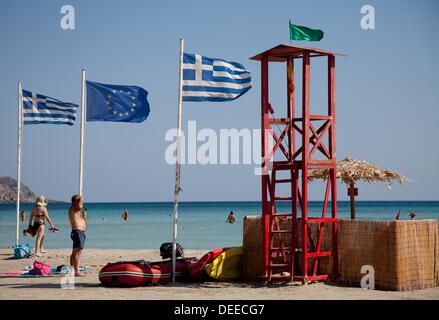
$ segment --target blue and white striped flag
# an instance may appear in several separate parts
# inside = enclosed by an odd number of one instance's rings
[[[239,97],[248,91],[251,87],[251,73],[247,71],[242,64],[225,60],[206,57],[196,54],[184,53],[183,58],[183,78],[182,89],[183,93],[182,98],[183,101],[230,101]]]
[[[70,103],[63,102],[59,100],[25,90],[23,90],[23,116],[24,124],[62,124],[73,125],[75,121],[78,105]]]

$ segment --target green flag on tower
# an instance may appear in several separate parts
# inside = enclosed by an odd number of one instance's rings
[[[300,40],[315,41],[319,41],[323,38],[324,34],[325,33],[321,30],[317,29],[313,29],[306,27],[293,24],[289,21],[290,39],[293,40]]]

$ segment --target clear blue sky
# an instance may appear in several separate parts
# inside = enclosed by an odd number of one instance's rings
[[[402,172],[413,181],[401,187],[395,185],[392,191],[379,184],[360,184],[360,200],[439,200],[439,128],[438,45],[437,38],[439,5],[437,1],[270,1],[157,1],[65,1],[0,1],[0,35],[1,43],[0,70],[0,150],[0,175],[16,176],[17,81],[22,80],[26,89],[67,101],[80,102],[80,70],[84,67],[90,80],[107,83],[138,85],[148,90],[151,109],[150,117],[141,124],[89,122],[86,129],[85,167],[85,194],[88,201],[171,201],[173,192],[174,168],[165,162],[164,153],[168,143],[164,141],[165,132],[176,125],[178,65],[178,38],[185,37],[187,51],[243,63],[252,72],[253,88],[240,99],[227,103],[184,103],[184,123],[195,119],[199,128],[260,128],[260,72],[258,63],[247,58],[280,43],[288,44],[288,18],[296,23],[325,30],[325,38],[318,43],[299,43],[345,53],[349,56],[337,59],[337,157],[351,156]],[[78,190],[79,126],[78,122],[74,127],[42,125],[24,127],[23,182],[36,191],[53,199],[66,200]],[[260,200],[260,178],[253,175],[253,165],[192,165],[182,167],[182,200]],[[285,96],[285,77],[283,68],[274,67],[271,76],[273,103],[280,106]],[[60,7],[69,3],[76,8],[76,31],[60,29]],[[376,30],[360,29],[360,7],[368,3],[375,7]],[[326,92],[317,90],[324,71],[317,63],[311,80],[317,81],[311,104],[324,100]],[[339,200],[347,199],[345,187],[340,187]],[[313,200],[320,197],[313,185],[310,196]]]

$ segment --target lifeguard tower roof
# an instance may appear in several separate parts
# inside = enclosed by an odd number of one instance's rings
[[[304,53],[309,53],[310,57],[327,56],[333,55],[340,56],[347,56],[343,54],[330,51],[326,51],[321,49],[307,47],[297,46],[292,46],[280,44],[272,48],[254,56],[249,59],[261,61],[263,56],[267,56],[268,61],[277,62],[286,62],[288,57],[295,59],[298,58],[302,58]]]

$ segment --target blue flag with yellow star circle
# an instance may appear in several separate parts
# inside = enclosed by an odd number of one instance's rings
[[[150,112],[150,107],[147,99],[148,93],[145,89],[135,86],[104,84],[90,81],[86,81],[87,102],[86,115],[87,121],[100,121],[123,122],[127,122],[138,123],[144,121],[148,116]]]

